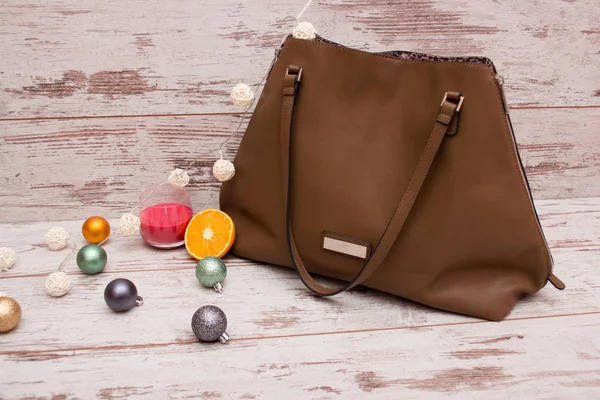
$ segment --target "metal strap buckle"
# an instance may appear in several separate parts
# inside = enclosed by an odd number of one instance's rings
[[[459,101],[456,110],[456,112],[459,112],[462,106],[464,98],[465,97],[461,95],[459,98]],[[444,102],[446,102],[447,98],[447,93],[445,93],[444,97],[440,105],[441,106],[443,106]]]
[[[296,77],[298,84],[301,80],[302,76],[302,67],[291,66],[286,69],[286,75],[297,75],[297,79]]]

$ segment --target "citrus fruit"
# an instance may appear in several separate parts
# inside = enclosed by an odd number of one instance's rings
[[[185,245],[187,250],[191,256],[198,260],[208,256],[223,257],[229,250],[234,243],[235,235],[235,227],[231,218],[225,213],[216,209],[206,209],[196,214],[190,221],[185,233]]]

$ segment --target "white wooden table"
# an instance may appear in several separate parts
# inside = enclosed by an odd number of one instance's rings
[[[45,278],[69,252],[51,252],[43,237],[51,226],[64,226],[81,247],[80,224],[90,215],[103,215],[113,221],[136,204],[141,189],[162,181],[173,168],[186,166],[196,159],[189,188],[195,204],[215,205],[219,186],[210,171],[219,144],[236,128],[240,116],[227,97],[236,82],[254,83],[263,75],[284,32],[290,30],[304,1],[122,0],[118,1],[66,0],[59,2],[7,0],[0,4],[0,245],[14,248],[20,256],[16,267],[0,274],[0,290],[18,299],[24,312],[18,329],[0,336],[0,399],[182,398],[223,399],[466,398],[600,399],[600,86],[600,8],[595,0],[544,2],[509,0],[482,2],[447,0],[377,2],[342,0],[315,1],[304,15],[325,37],[367,50],[402,49],[449,55],[484,55],[492,58],[503,76],[519,146],[557,271],[569,288],[561,293],[550,286],[520,302],[507,319],[499,324],[443,312],[370,290],[359,289],[330,300],[309,295],[292,271],[226,257],[229,273],[222,296],[199,286],[194,276],[194,264],[184,249],[157,251],[144,246],[139,238],[114,237],[106,245],[110,264],[97,276],[82,275],[72,258],[63,269],[70,275],[72,290],[65,298],[49,298],[44,289]],[[192,313],[203,304],[218,304],[228,315],[231,340],[227,345],[198,343],[189,326]],[[146,303],[125,314],[111,313],[103,302],[104,285],[118,276],[133,280]],[[226,155],[231,159],[240,140],[234,140]]]

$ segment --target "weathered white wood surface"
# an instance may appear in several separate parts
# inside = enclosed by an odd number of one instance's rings
[[[162,252],[146,247],[139,238],[114,237],[105,245],[110,258],[106,271],[93,277],[79,273],[72,258],[63,268],[71,277],[73,289],[66,297],[55,299],[47,297],[43,287],[45,278],[70,251],[51,252],[42,241],[45,231],[55,223],[44,222],[0,225],[0,246],[11,246],[19,252],[19,264],[0,276],[0,290],[17,296],[23,308],[23,319],[16,331],[0,337],[0,359],[5,371],[0,376],[0,398],[17,398],[35,394],[39,399],[63,394],[68,398],[110,398],[127,397],[179,398],[193,395],[202,398],[281,398],[281,391],[303,398],[360,398],[366,394],[387,399],[392,394],[405,398],[459,393],[489,398],[512,393],[525,397],[547,398],[592,397],[600,395],[599,341],[600,277],[596,272],[600,242],[600,198],[537,200],[540,217],[555,260],[555,271],[569,286],[562,293],[549,285],[537,294],[522,300],[504,323],[497,324],[435,310],[370,290],[360,289],[331,300],[310,295],[292,270],[259,265],[232,257],[226,259],[230,268],[223,295],[199,286],[194,276],[194,263],[183,249]],[[194,310],[204,304],[218,304],[229,316],[230,345],[202,345],[196,342],[189,325]],[[103,287],[117,276],[134,280],[146,304],[125,314],[113,314],[103,302]],[[81,221],[60,221],[79,245],[83,243],[78,233]],[[39,371],[35,378],[24,373],[29,370]],[[129,371],[124,378],[118,366]]]
[[[257,82],[267,69],[275,48],[294,25],[293,19],[305,0],[200,1],[124,0],[112,2],[69,0],[49,4],[42,0],[6,1],[0,2],[0,46],[4,51],[0,63],[0,118],[18,118],[96,115],[130,115],[235,112],[227,97],[232,87],[239,81]],[[543,3],[515,0],[477,3],[462,0],[388,1],[323,0],[314,2],[304,15],[324,36],[351,46],[374,51],[398,49],[453,55],[485,55],[494,60],[506,81],[512,106],[600,106],[600,55],[597,51],[600,13],[596,0],[585,0]]]
[[[67,268],[73,288],[66,298],[58,299],[48,298],[44,288],[46,274],[19,278],[5,279],[0,283],[0,290],[18,297],[24,313],[20,327],[10,337],[10,345],[27,352],[73,349],[105,346],[108,338],[111,346],[124,347],[150,343],[174,344],[195,342],[195,338],[190,328],[191,317],[196,309],[205,304],[216,304],[225,311],[229,319],[229,334],[235,338],[288,336],[362,330],[374,331],[384,329],[473,322],[477,319],[431,309],[393,296],[362,288],[332,299],[322,299],[310,294],[292,270],[263,265],[230,266],[224,294],[219,296],[211,289],[204,288],[196,281],[193,260],[179,263],[185,268],[166,270],[154,270],[151,253],[134,261],[147,264],[147,269],[130,272],[107,269],[105,273],[90,277]],[[507,319],[514,319],[600,312],[600,296],[597,292],[600,282],[596,269],[597,254],[584,250],[585,246],[566,249],[553,253],[556,263],[556,273],[568,283],[568,290],[560,292],[550,285],[519,303]],[[103,290],[110,281],[118,277],[132,280],[145,300],[144,305],[123,315],[111,312],[104,303]],[[132,257],[109,249],[109,257]],[[7,349],[0,344],[0,353]],[[159,325],[155,321],[169,321]]]
[[[216,205],[220,185],[212,175],[212,165],[218,156],[218,147],[236,127],[241,117],[237,115],[212,115],[208,116],[115,118],[99,119],[46,120],[0,122],[0,180],[2,187],[0,194],[0,222],[79,219],[88,214],[99,214],[109,218],[118,217],[136,205],[142,190],[164,179],[175,166],[185,168],[196,162],[189,170],[193,180],[188,188],[197,208],[206,203]],[[551,198],[600,196],[600,136],[597,131],[600,124],[600,109],[556,109],[534,110],[513,110],[512,115],[518,142],[535,199]],[[227,146],[226,156],[232,160],[240,139],[239,135]]]
[[[501,323],[479,322],[444,326],[287,337],[265,339],[247,338],[232,340],[228,345],[191,343],[145,344],[123,348],[109,344],[101,348],[85,348],[41,352],[1,351],[3,395],[13,398],[30,396],[37,398],[121,398],[282,399],[442,398],[453,394],[454,398],[593,399],[600,393],[600,370],[599,366],[600,326],[599,314],[509,321]]]

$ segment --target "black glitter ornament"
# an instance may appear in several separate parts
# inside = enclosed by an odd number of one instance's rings
[[[128,279],[119,278],[110,282],[106,287],[104,293],[104,298],[107,305],[113,310],[119,312],[123,312],[128,310],[137,305],[138,306],[144,303],[142,297],[138,296],[136,286]]]
[[[218,340],[225,344],[229,340],[229,336],[225,331],[227,327],[227,319],[225,313],[219,308],[213,305],[208,305],[200,308],[195,312],[192,318],[191,325],[193,331],[200,341],[211,342]]]

